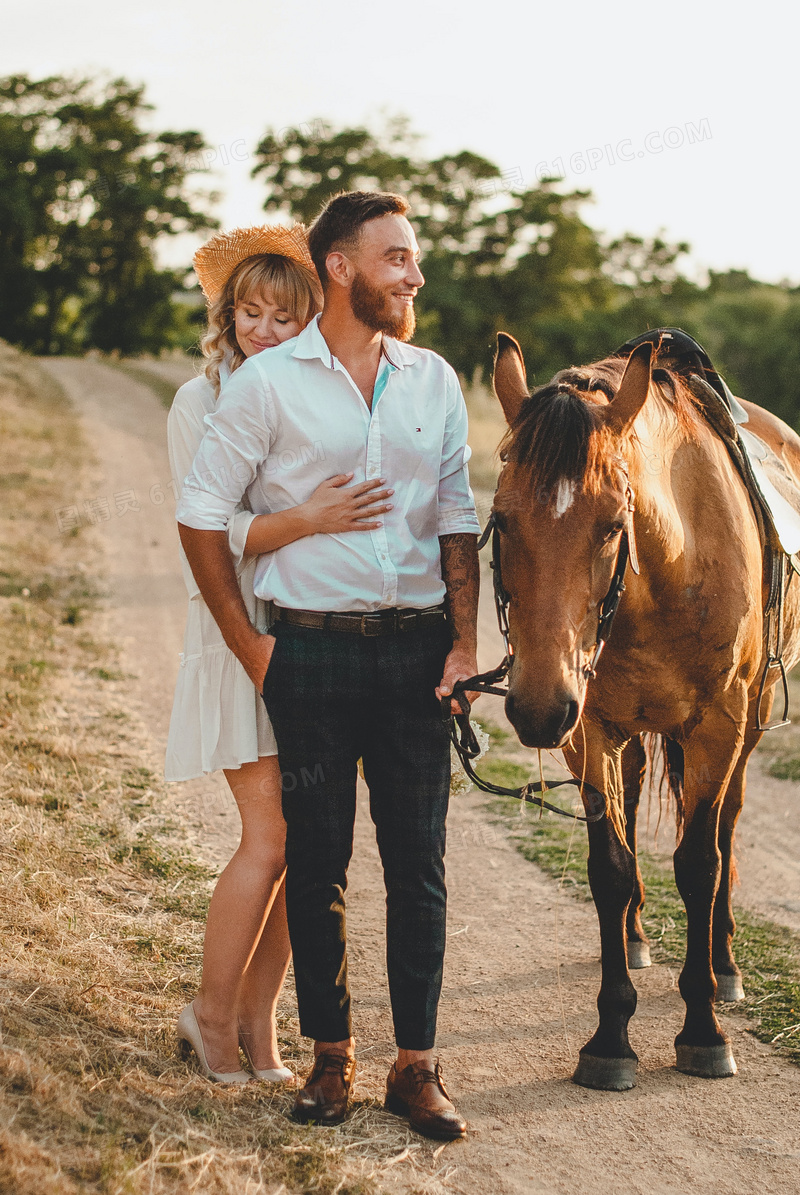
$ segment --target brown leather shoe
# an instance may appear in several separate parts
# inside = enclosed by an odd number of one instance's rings
[[[394,1064],[388,1076],[385,1106],[386,1110],[402,1115],[408,1115],[411,1127],[423,1135],[437,1139],[452,1140],[466,1137],[466,1123],[457,1112],[446,1091],[438,1061],[433,1071],[422,1062],[410,1064],[399,1073]]]
[[[293,1109],[293,1118],[303,1123],[313,1121],[326,1126],[342,1123],[347,1113],[349,1099],[356,1067],[355,1057],[337,1052],[323,1052],[317,1056],[313,1069],[304,1086],[297,1094]]]

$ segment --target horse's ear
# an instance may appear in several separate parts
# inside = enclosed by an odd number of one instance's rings
[[[493,376],[493,384],[496,395],[500,402],[509,425],[513,424],[524,400],[529,397],[522,351],[517,341],[507,333],[499,332],[497,336],[497,346],[494,363]]]
[[[630,356],[619,388],[614,398],[607,408],[607,423],[619,434],[623,434],[629,430],[643,406],[648,396],[652,375],[653,344],[645,342],[633,350]]]

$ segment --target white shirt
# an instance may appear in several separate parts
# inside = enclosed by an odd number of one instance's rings
[[[379,530],[307,536],[259,558],[254,583],[256,596],[284,607],[323,611],[369,611],[391,607],[416,608],[438,604],[444,597],[438,536],[458,533],[481,534],[468,479],[467,414],[457,377],[449,364],[432,352],[385,338],[371,411],[345,368],[331,353],[315,318],[296,338],[247,359],[223,387],[216,409],[206,417],[207,431],[186,481],[175,515],[180,523],[197,529],[224,530],[244,493],[254,514],[283,511],[307,500],[325,478],[353,471],[353,484],[382,477],[395,492]]]

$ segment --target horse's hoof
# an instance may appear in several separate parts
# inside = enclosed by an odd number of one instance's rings
[[[740,974],[715,974],[716,986],[716,1002],[734,1002],[743,1000],[745,995]]]
[[[718,1045],[704,1047],[680,1044],[676,1045],[676,1068],[686,1074],[708,1078],[719,1078],[733,1076],[738,1072],[730,1043],[723,1043]]]
[[[581,1053],[578,1065],[572,1077],[574,1083],[588,1088],[619,1091],[632,1089],[636,1084],[637,1058],[603,1058]]]
[[[642,941],[629,941],[627,943],[627,957],[629,969],[643,969],[651,966],[651,957],[649,943]]]

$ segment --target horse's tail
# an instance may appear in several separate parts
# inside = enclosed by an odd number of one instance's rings
[[[651,783],[655,783],[656,772],[659,772],[658,785],[659,802],[663,802],[664,797],[672,801],[674,808],[677,834],[680,839],[683,828],[684,816],[684,751],[679,743],[667,737],[653,734],[646,736],[646,747]],[[659,755],[661,767],[657,767]]]
[[[674,802],[675,817],[678,836],[682,834],[684,819],[684,771],[685,765],[683,748],[679,743],[663,735],[662,740],[663,766],[662,786],[666,783],[668,791]]]

